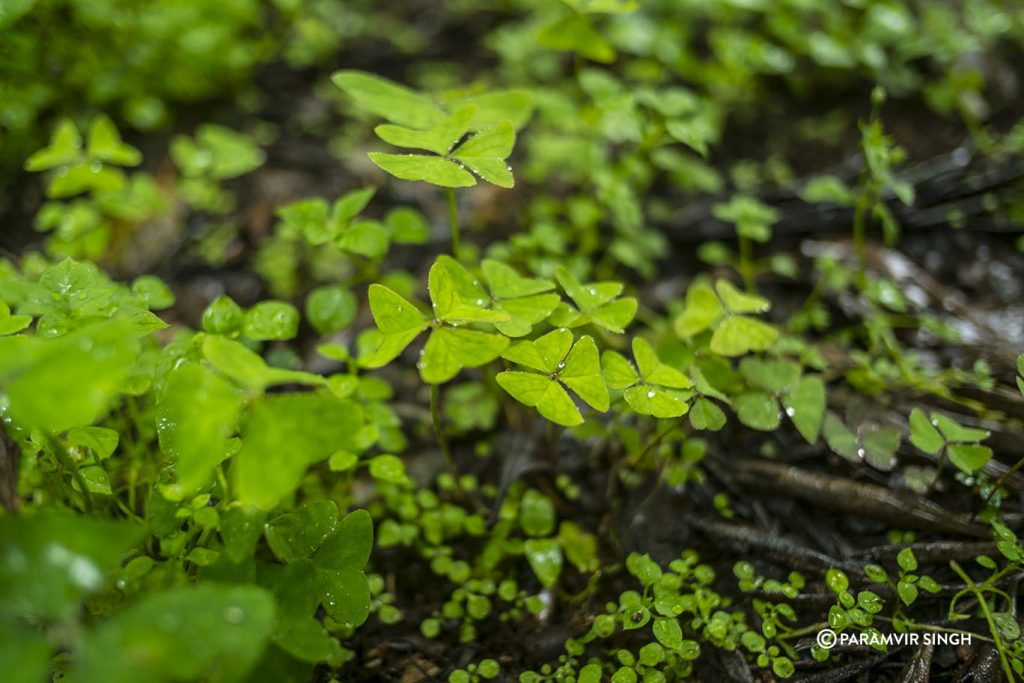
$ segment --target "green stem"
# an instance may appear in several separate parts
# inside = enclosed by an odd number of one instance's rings
[[[455,465],[446,436],[444,433],[441,413],[439,403],[439,384],[430,384],[430,409],[435,437],[448,467],[458,486],[458,477]]]
[[[867,287],[866,264],[866,211],[869,201],[866,195],[862,195],[856,202],[853,224],[853,235],[855,252],[857,263],[857,279],[859,287],[863,290]]]
[[[755,293],[755,276],[753,258],[753,244],[749,237],[739,234],[738,236],[739,258],[739,269],[747,292],[752,294]]]
[[[461,261],[461,249],[459,227],[458,213],[454,189],[448,187],[447,192],[451,228],[452,246],[452,252],[456,261]]]
[[[969,590],[974,593],[978,600],[999,656],[1001,664],[1008,681],[1015,681],[1015,676],[1006,655],[1004,646],[1001,640],[989,606],[983,592],[955,560],[950,560],[950,566],[960,577],[964,582]]]

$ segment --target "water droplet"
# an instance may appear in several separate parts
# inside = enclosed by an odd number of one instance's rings
[[[647,393],[647,397],[650,398],[654,398],[656,393],[654,389],[650,389]]]
[[[90,171],[95,174],[99,173],[103,168],[102,164],[98,161],[94,161],[90,166]]]
[[[558,363],[557,367],[559,370],[564,369],[566,365],[566,362],[567,361],[563,360]]]
[[[864,448],[858,448],[857,453],[858,457],[862,459],[866,458],[866,452]]]
[[[476,301],[476,305],[481,307],[485,305],[485,300],[479,297]]]
[[[224,609],[223,616],[225,621],[231,624],[240,624],[245,618],[245,613],[243,609],[237,606],[232,605]]]
[[[793,417],[795,413],[796,412],[794,408],[790,406],[791,407],[786,407],[785,411],[788,417]]]

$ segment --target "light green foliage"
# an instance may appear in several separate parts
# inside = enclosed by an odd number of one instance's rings
[[[364,414],[357,403],[320,394],[278,394],[258,398],[252,404],[241,430],[242,446],[233,460],[232,470],[239,501],[269,509],[295,490],[308,466],[325,460],[335,451],[351,446],[358,430],[364,423]]]
[[[689,409],[688,400],[691,392],[685,391],[692,386],[692,382],[684,373],[660,361],[650,343],[639,337],[633,337],[632,347],[636,368],[618,353],[610,350],[602,354],[602,365],[605,379],[610,388],[624,391],[624,398],[633,410],[641,414],[662,418],[682,417]]]
[[[970,474],[984,467],[992,457],[992,449],[978,443],[990,435],[990,431],[974,428],[964,427],[951,418],[940,413],[931,413],[930,420],[921,409],[914,408],[909,416],[910,440],[913,445],[930,455],[938,455],[945,447],[945,453],[953,464],[963,472]]]
[[[611,332],[621,334],[633,319],[637,310],[637,300],[632,297],[620,297],[624,287],[620,282],[603,281],[583,284],[567,269],[561,267],[556,270],[556,276],[564,291],[573,301],[575,308],[563,302],[551,317],[552,324],[571,328],[592,324]]]
[[[139,339],[147,332],[130,319],[119,318],[108,321],[94,323],[62,337],[47,339],[38,337],[8,336],[0,339],[0,384],[11,401],[10,416],[22,425],[41,429],[51,433],[59,433],[72,427],[89,425],[107,412],[113,402],[121,393],[139,349]],[[53,401],[54,396],[63,397],[61,402]]]
[[[777,210],[764,204],[749,196],[743,195],[736,195],[729,202],[717,204],[713,209],[713,215],[718,219],[729,222],[735,225],[739,236],[759,242],[767,242],[771,236],[771,226],[778,221],[779,216]]]
[[[377,76],[355,71],[340,71],[333,76],[333,82],[358,104],[371,112],[392,122],[375,127],[375,132],[380,139],[398,147],[432,151],[436,156],[371,152],[370,159],[388,173],[404,180],[423,181],[449,188],[474,186],[477,181],[473,174],[499,187],[512,188],[515,182],[506,161],[515,145],[516,123],[522,125],[530,106],[528,96],[521,92],[493,93],[491,98],[453,104],[448,114],[424,96],[410,89]]]
[[[320,604],[334,620],[350,627],[363,623],[370,612],[371,590],[363,568],[369,559],[373,541],[373,526],[369,515],[364,509],[350,513],[340,520],[334,502],[322,500],[307,504],[297,510],[270,519],[265,527],[267,539],[276,556],[287,564],[268,567],[265,584],[277,596],[280,612],[273,631],[275,640],[296,657],[312,663],[333,655],[334,646],[313,614]]]
[[[26,170],[37,172],[46,171],[57,171],[48,183],[47,192],[51,198],[65,198],[85,192],[109,192],[121,189],[126,181],[124,174],[118,167],[129,167],[138,165],[142,159],[140,151],[122,141],[116,128],[109,118],[102,116],[93,119],[85,143],[73,121],[64,119],[56,127],[48,146],[32,155],[25,163]]]
[[[895,467],[895,455],[901,440],[900,430],[895,427],[868,423],[853,431],[834,413],[826,412],[823,422],[822,434],[829,447],[836,453],[853,462],[863,461],[879,469],[890,470]]]
[[[481,265],[483,276],[494,302],[494,308],[511,316],[509,320],[495,323],[496,328],[503,334],[510,337],[521,337],[529,334],[533,326],[545,320],[554,310],[560,300],[557,294],[547,292],[554,289],[555,285],[547,280],[523,277],[513,268],[497,260],[485,259]]]
[[[513,344],[501,355],[506,359],[537,372],[505,371],[496,376],[499,385],[518,401],[530,407],[535,407],[542,416],[560,425],[571,426],[582,424],[583,417],[565,389],[570,389],[595,410],[603,411],[609,408],[608,389],[602,376],[599,355],[594,339],[586,335],[574,341],[573,334],[561,328],[532,341],[521,341]]]
[[[686,306],[682,313],[675,319],[674,328],[678,335],[685,338],[691,338],[709,328],[714,329],[709,345],[711,351],[726,356],[739,356],[749,352],[768,349],[778,338],[778,330],[748,314],[761,313],[770,309],[770,302],[760,297],[740,292],[728,281],[720,280],[715,283],[715,288],[699,282],[692,285],[687,292]]]
[[[237,441],[232,438],[242,404],[240,394],[230,383],[202,365],[181,365],[168,375],[157,407],[157,430],[161,450],[169,460],[176,463],[177,480],[186,493],[193,493],[207,483],[217,465],[237,447]]]
[[[225,681],[241,680],[255,664],[269,637],[274,616],[274,604],[268,592],[253,586],[223,587],[210,585],[175,589],[151,596],[117,615],[86,636],[82,644],[82,657],[75,667],[74,679],[84,681],[170,681],[192,679],[202,675]]]
[[[369,293],[371,311],[377,324],[379,339],[375,350],[361,362],[367,367],[380,367],[393,359],[422,332],[430,327],[431,333],[417,364],[424,382],[436,384],[450,380],[464,367],[479,367],[497,358],[508,345],[510,340],[501,335],[459,327],[468,323],[497,323],[510,321],[510,314],[487,307],[489,298],[474,277],[453,259],[441,256],[430,269],[429,286],[434,316],[433,322],[411,304],[391,290],[381,285],[371,285]]]

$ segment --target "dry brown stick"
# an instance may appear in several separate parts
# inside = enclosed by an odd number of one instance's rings
[[[950,533],[985,539],[990,533],[987,528],[951,514],[939,505],[918,496],[898,493],[883,487],[814,473],[789,465],[762,460],[745,459],[733,461],[736,480],[747,489],[775,492],[797,498],[817,507],[879,520],[903,528],[913,528]]]

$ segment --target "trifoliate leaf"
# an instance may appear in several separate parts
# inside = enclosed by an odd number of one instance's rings
[[[72,164],[80,160],[82,149],[82,140],[78,130],[73,121],[69,119],[61,119],[54,130],[49,145],[45,148],[34,153],[25,163],[25,169],[31,172],[38,172]]]
[[[469,187],[475,185],[477,181],[471,174],[457,164],[445,158],[411,154],[394,154],[371,152],[368,156],[379,167],[397,178],[412,181],[424,181],[444,187]]]
[[[710,347],[713,352],[726,356],[738,356],[753,351],[767,350],[778,338],[778,331],[770,325],[756,319],[741,315],[731,315],[719,324],[712,337]]]
[[[94,119],[90,127],[86,152],[90,159],[121,166],[136,166],[142,161],[142,155],[139,150],[123,142],[117,129],[109,117],[102,115]]]
[[[556,277],[559,283],[580,310],[587,313],[609,302],[621,294],[624,284],[617,282],[594,282],[584,285],[569,271],[563,267],[559,267],[556,271]]]

